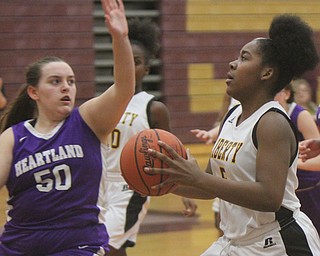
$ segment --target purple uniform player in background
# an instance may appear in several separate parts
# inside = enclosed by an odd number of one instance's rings
[[[59,57],[46,57],[30,65],[26,74],[26,84],[14,102],[5,110],[0,125],[0,188],[6,185],[9,193],[7,222],[0,241],[0,255],[57,255],[61,256],[72,255],[105,255],[108,251],[108,236],[103,217],[104,207],[102,196],[104,192],[103,182],[107,136],[115,127],[134,93],[134,68],[133,55],[128,36],[128,28],[122,0],[101,0],[105,14],[106,24],[113,40],[115,84],[98,97],[88,100],[78,108],[74,108],[76,93],[75,75],[71,67]]]
[[[299,181],[299,185],[296,191],[296,193],[300,201],[301,205],[301,211],[307,214],[312,221],[318,232],[320,235],[320,199],[320,165],[319,168],[319,172],[315,171],[304,170],[302,166],[298,164],[297,175]],[[297,105],[294,109],[290,116],[291,120],[297,128],[298,117],[301,112],[306,111],[302,106]],[[303,137],[302,133],[298,129],[297,134],[298,141],[301,141],[307,139]]]
[[[294,102],[295,94],[292,84],[288,84],[283,90],[276,94],[275,99],[281,104],[288,114],[292,122],[296,129],[296,135],[298,141],[302,141],[308,139],[315,138],[319,137],[319,132],[316,124],[313,117],[308,110],[298,104]],[[301,210],[308,215],[314,224],[317,229],[318,233],[320,233],[320,221],[319,217],[320,211],[320,206],[319,202],[320,194],[320,187],[315,186],[320,179],[320,172],[310,171],[308,167],[298,164],[297,174],[299,182],[299,185],[296,191],[296,194],[300,201],[301,205]],[[319,168],[320,171],[320,165]]]
[[[320,129],[320,104],[317,109],[316,116],[316,123],[319,129]]]

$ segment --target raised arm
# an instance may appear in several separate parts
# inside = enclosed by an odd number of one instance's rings
[[[104,141],[108,135],[116,125],[124,112],[126,107],[134,93],[135,79],[134,62],[131,45],[128,36],[128,27],[122,0],[101,0],[102,5],[105,15],[105,22],[112,37],[113,44],[114,66],[114,75],[115,83],[102,94],[99,96],[84,103],[80,108],[80,113],[85,121],[95,133],[101,141]]]

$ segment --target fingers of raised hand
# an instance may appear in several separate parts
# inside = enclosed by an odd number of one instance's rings
[[[101,0],[102,7],[105,13],[109,13],[111,10],[118,9],[119,7],[119,2],[120,2],[122,1],[112,0]]]
[[[121,10],[119,11],[124,12],[124,6],[122,0],[101,0],[102,7],[105,15],[106,20],[110,20],[110,14],[115,10]]]

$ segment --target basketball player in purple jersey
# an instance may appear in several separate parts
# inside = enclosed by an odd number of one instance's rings
[[[104,189],[102,179],[105,167],[104,158],[106,145],[102,143],[117,124],[134,92],[134,65],[132,51],[128,36],[128,29],[122,0],[102,0],[106,24],[112,36],[115,65],[115,84],[101,95],[84,103],[78,108],[74,108],[76,89],[74,72],[66,62],[56,57],[46,57],[30,65],[26,75],[26,85],[4,114],[1,124],[0,149],[0,187],[6,185],[9,193],[8,206],[8,218],[1,238],[0,255],[105,255],[108,250],[108,236],[102,213],[104,204],[101,194]]]

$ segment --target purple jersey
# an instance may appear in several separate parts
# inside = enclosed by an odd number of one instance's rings
[[[44,231],[51,230],[74,229],[81,232],[81,228],[94,227],[100,231],[90,234],[96,241],[100,240],[105,243],[109,240],[106,230],[100,217],[101,201],[101,183],[103,168],[103,146],[95,135],[82,119],[76,108],[67,119],[59,124],[50,134],[43,135],[36,131],[29,121],[23,122],[13,126],[14,142],[12,166],[7,183],[9,194],[8,206],[9,204],[8,221],[4,230]],[[5,232],[2,241],[10,236],[10,232]]]
[[[297,175],[299,182],[299,186],[296,193],[301,203],[301,210],[308,215],[313,222],[319,234],[320,234],[320,217],[319,219],[320,211],[320,200],[319,202],[320,194],[320,172],[311,171],[307,171],[299,169],[297,171]],[[297,120],[300,113],[306,110],[301,106],[295,105],[290,115],[290,117],[293,123],[298,130]],[[297,136],[299,142],[305,139],[300,131],[297,131]]]
[[[320,126],[320,104],[317,109],[316,116],[316,123],[319,128]]]

